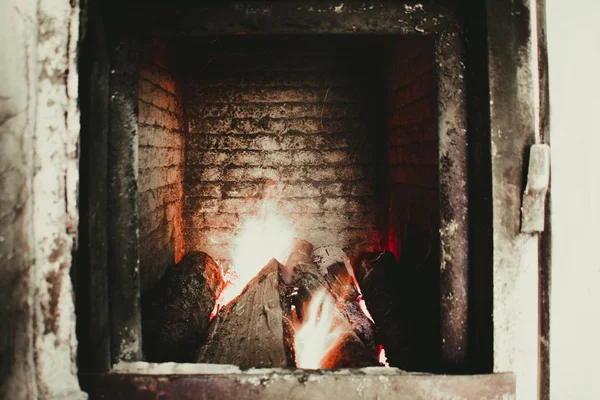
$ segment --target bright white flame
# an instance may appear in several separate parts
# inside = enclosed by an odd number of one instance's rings
[[[379,349],[378,360],[380,364],[386,367],[390,367],[389,362],[388,364],[387,357],[385,351],[385,350],[382,345],[379,345]]]
[[[360,294],[360,289],[357,285],[357,288],[359,292],[358,303],[361,310],[364,314],[370,321],[374,323],[374,321],[370,313],[362,296],[362,294]]]
[[[309,304],[304,324],[295,331],[295,339],[296,365],[300,368],[316,369],[320,368],[326,355],[339,343],[344,333],[344,330],[336,319],[337,313],[333,300],[326,290],[322,289],[314,295]]]
[[[217,302],[220,307],[227,304],[241,293],[248,282],[273,258],[283,263],[291,251],[294,235],[294,230],[291,222],[281,215],[274,200],[263,200],[257,214],[250,217],[242,223],[241,228],[233,242],[231,251],[232,265],[226,277],[226,285]]]

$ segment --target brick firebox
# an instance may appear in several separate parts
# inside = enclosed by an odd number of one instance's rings
[[[438,228],[437,131],[433,43],[423,38],[369,36],[359,37],[288,36],[257,37],[241,35],[206,39],[170,46],[168,41],[155,39],[144,44],[145,59],[140,70],[139,96],[140,162],[139,195],[141,280],[142,291],[151,287],[167,267],[178,261],[184,251],[205,250],[227,268],[231,242],[244,219],[255,211],[263,198],[274,198],[283,214],[292,221],[298,235],[318,245],[335,244],[352,253],[386,248],[398,254],[412,234],[426,232],[424,250],[436,244]],[[416,257],[427,257],[427,251],[421,251]]]
[[[351,257],[366,251],[390,250],[400,259],[402,268],[412,272],[402,291],[410,290],[414,306],[409,306],[404,323],[412,333],[399,334],[409,348],[404,366],[421,370],[435,370],[439,312],[439,233],[437,100],[433,42],[427,38],[401,36],[235,35],[181,40],[154,39],[142,41],[139,75],[139,168],[138,193],[140,280],[142,297],[153,288],[158,279],[187,252],[196,250],[208,252],[225,270],[230,267],[233,241],[246,219],[257,212],[264,199],[274,200],[281,214],[293,224],[297,236],[317,245],[333,245],[343,248]]]

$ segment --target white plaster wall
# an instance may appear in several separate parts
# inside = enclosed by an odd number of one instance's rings
[[[86,397],[80,392],[76,372],[76,356],[75,319],[71,280],[69,275],[71,257],[78,221],[77,201],[79,132],[78,81],[76,60],[79,26],[79,9],[77,1],[57,0],[39,0],[37,4],[37,60],[36,127],[33,139],[33,160],[34,166],[32,194],[32,213],[34,261],[32,267],[32,276],[35,287],[34,302],[34,353],[38,388],[40,398],[80,399]]]
[[[36,0],[8,0],[0,3],[0,243],[0,398],[28,399],[37,395],[34,372],[35,368],[31,338],[33,331],[33,318],[31,274],[32,247],[31,242],[31,181],[29,177],[33,174],[32,151],[33,134],[35,127],[35,104],[31,99],[35,97],[35,47],[37,35],[36,14]]]
[[[0,399],[83,399],[87,396],[80,391],[76,371],[75,355],[76,347],[73,295],[69,273],[77,223],[77,207],[79,116],[77,105],[77,86],[76,50],[79,27],[79,5],[77,0],[0,0],[0,207],[0,304]]]
[[[600,125],[598,121],[600,109],[600,4],[596,0],[547,0],[547,16],[551,113],[553,231],[552,242],[551,334],[551,400],[574,399],[600,399],[600,176]]]

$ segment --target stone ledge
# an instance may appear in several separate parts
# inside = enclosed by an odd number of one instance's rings
[[[80,377],[81,385],[89,394],[91,399],[171,399],[271,399],[275,400],[286,399],[401,399],[515,399],[515,375],[508,373],[481,375],[438,375],[407,373],[394,368],[374,368],[320,371],[273,369],[252,369],[245,372],[234,366],[197,364],[157,364],[135,363],[140,365],[118,366],[112,373],[100,375],[84,375]]]

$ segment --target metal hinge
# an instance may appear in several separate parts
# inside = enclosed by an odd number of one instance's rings
[[[550,180],[550,147],[545,144],[535,144],[530,149],[530,155],[527,178],[527,184],[523,194],[521,212],[521,232],[526,233],[544,232],[545,218],[546,198]]]

